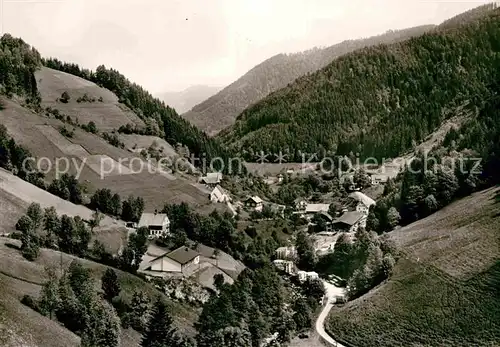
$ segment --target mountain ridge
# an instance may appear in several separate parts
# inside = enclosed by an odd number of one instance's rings
[[[285,87],[299,77],[315,71],[323,67],[339,56],[367,46],[383,43],[396,42],[420,35],[434,28],[434,25],[423,25],[417,27],[399,30],[390,30],[380,35],[354,40],[346,40],[328,47],[314,48],[302,52],[288,54],[282,53],[271,57],[260,63],[251,69],[244,75],[216,94],[192,108],[192,110],[182,114],[183,117],[210,135],[215,135],[223,129],[233,124],[237,116],[245,109],[275,91]]]

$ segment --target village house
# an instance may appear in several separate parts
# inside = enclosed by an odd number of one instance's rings
[[[318,273],[314,272],[297,271],[297,275],[300,282],[303,282],[309,279],[313,280],[315,279],[319,279],[319,277]]]
[[[221,183],[222,179],[222,173],[207,173],[205,177],[204,175],[200,180],[200,182],[204,184],[208,187],[210,188],[214,188]]]
[[[351,211],[343,214],[333,222],[333,227],[337,230],[352,233],[356,232],[363,223],[363,220],[366,225],[366,216],[361,212],[355,211]]]
[[[305,216],[311,217],[319,213],[328,213],[330,205],[331,204],[307,204],[304,212],[307,215]]]
[[[253,210],[261,212],[263,208],[263,201],[260,197],[256,196],[253,196],[244,201],[244,206],[248,209],[253,209]]]
[[[299,211],[305,211],[308,204],[307,201],[301,198],[299,198],[294,201],[296,210]]]
[[[170,221],[167,214],[161,214],[154,212],[156,213],[144,213],[142,214],[138,224],[138,228],[147,227],[149,230],[149,235],[151,238],[155,238],[168,235],[170,226]]]
[[[273,261],[273,264],[280,270],[285,272],[290,275],[295,273],[295,265],[293,261],[287,260],[277,259]]]
[[[280,173],[279,175],[278,173],[277,179],[278,183],[279,183],[283,182],[284,178],[284,175]]]
[[[181,273],[185,276],[188,276],[197,270],[200,259],[199,253],[185,246],[181,246],[175,250],[157,257],[150,262],[150,267],[145,269],[153,272],[172,273]]]
[[[370,207],[376,204],[376,202],[372,199],[366,195],[360,192],[354,192],[349,195],[349,197],[357,201],[356,210],[358,212],[362,213],[366,216],[368,216]]]
[[[388,176],[386,175],[374,174],[372,175],[371,176],[371,181],[372,185],[377,185],[387,183],[388,179]]]
[[[276,257],[277,259],[286,260],[295,260],[297,257],[297,251],[295,247],[296,246],[290,246],[288,247],[280,247],[275,251]]]
[[[209,198],[211,202],[216,203],[225,203],[229,201],[230,201],[230,197],[228,193],[219,185],[217,185],[212,191],[210,194]]]
[[[325,228],[326,229],[321,231],[324,231],[328,232],[332,231],[332,224],[334,220],[334,218],[327,212],[321,212],[317,214],[316,215],[316,216],[324,221]]]

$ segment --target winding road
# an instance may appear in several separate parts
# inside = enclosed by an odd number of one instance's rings
[[[325,287],[327,299],[328,301],[319,316],[316,322],[316,329],[317,333],[321,336],[322,340],[332,346],[339,347],[346,347],[339,343],[332,338],[326,331],[324,327],[325,321],[332,307],[336,297],[344,295],[344,289],[335,286],[327,281],[323,281]]]

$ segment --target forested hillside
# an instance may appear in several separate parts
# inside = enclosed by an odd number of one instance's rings
[[[154,121],[162,132],[166,141],[175,144],[179,143],[189,148],[191,154],[198,158],[202,158],[205,154],[209,162],[211,158],[219,157],[227,160],[229,156],[217,140],[210,138],[204,133],[179,116],[176,111],[157,98],[154,98],[150,93],[140,86],[130,81],[123,75],[119,72],[111,68],[109,69],[102,65],[98,67],[95,72],[87,69],[80,68],[77,64],[65,63],[53,58],[48,59],[44,59],[43,64],[48,67],[57,70],[69,73],[93,82],[102,87],[108,89],[117,95],[119,101],[127,106],[135,112],[140,118],[149,122]]]
[[[489,87],[495,79],[500,60],[500,11],[491,4],[478,10],[483,15],[462,16],[458,26],[448,26],[403,42],[366,48],[341,57],[316,73],[299,78],[291,85],[274,93],[262,101],[245,110],[239,117],[235,125],[221,134],[222,139],[230,146],[243,152],[248,159],[254,159],[254,153],[260,151],[276,153],[282,150],[296,160],[301,160],[301,152],[327,154],[334,152],[339,154],[360,153],[360,157],[395,157],[420,142],[446,119],[454,115],[456,110],[464,108],[473,111],[481,107],[491,94]]]
[[[263,62],[252,69],[236,81],[215,95],[196,106],[182,116],[209,134],[215,134],[234,123],[237,116],[246,108],[262,99],[271,93],[286,86],[300,76],[313,72],[329,64],[333,59],[350,52],[366,47],[383,43],[387,44],[404,40],[414,36],[418,36],[433,28],[432,24],[398,31],[389,31],[382,35],[356,40],[348,40],[326,48],[315,48],[304,52],[293,54],[279,54]]]

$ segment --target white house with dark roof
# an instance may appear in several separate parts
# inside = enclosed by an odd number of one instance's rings
[[[257,211],[262,211],[263,207],[263,201],[260,197],[256,196],[252,196],[245,200],[244,204],[247,209],[253,209]]]
[[[149,235],[153,238],[168,235],[170,226],[170,221],[167,214],[152,213],[142,213],[141,217],[137,226],[139,228],[143,227],[147,227],[150,233]]]
[[[360,192],[357,191],[350,194],[349,197],[357,201],[358,202],[356,206],[356,211],[364,214],[367,216],[369,212],[370,207],[376,204],[376,202],[372,199],[366,195]]]
[[[209,198],[211,202],[216,203],[225,203],[229,201],[230,201],[230,197],[228,193],[219,185],[217,185],[212,191],[210,194]]]

